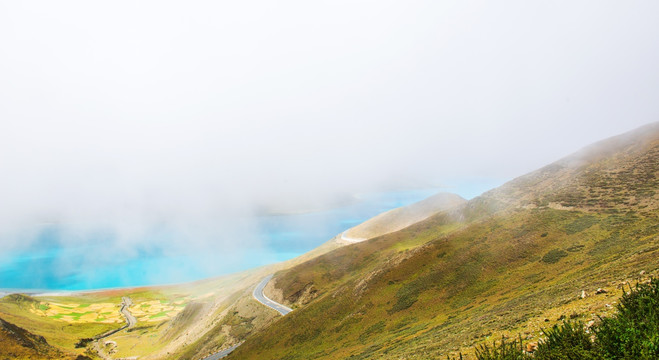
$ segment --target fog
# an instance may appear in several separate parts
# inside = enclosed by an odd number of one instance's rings
[[[590,143],[659,119],[659,20],[659,4],[655,1],[501,1],[247,1],[224,1],[0,1],[0,247],[7,249],[25,244],[36,227],[57,222],[76,234],[109,231],[116,235],[111,246],[128,251],[150,244],[147,234],[157,227],[171,228],[176,234],[166,248],[231,249],[259,245],[251,234],[253,214],[268,208],[298,211],[328,207],[357,193],[428,187],[460,192],[461,184],[499,183],[547,164]],[[72,242],[85,242],[86,236],[65,236]]]

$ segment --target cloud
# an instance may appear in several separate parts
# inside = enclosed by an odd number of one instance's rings
[[[658,31],[659,4],[651,1],[600,1],[533,3],[512,0],[504,3],[433,1],[395,2],[367,1],[310,2],[306,1],[176,2],[159,1],[95,3],[80,1],[20,1],[0,4],[0,224],[4,246],[19,242],[16,233],[46,221],[64,224],[81,233],[112,228],[120,247],[135,248],[134,244],[150,245],[145,234],[163,223],[192,240],[201,248],[219,242],[228,248],[232,240],[219,240],[218,233],[236,233],[251,228],[249,218],[262,207],[311,208],[331,203],[337,196],[382,189],[443,184],[449,186],[478,179],[508,179],[548,163],[591,142],[657,119],[659,88],[659,47],[653,37]]]

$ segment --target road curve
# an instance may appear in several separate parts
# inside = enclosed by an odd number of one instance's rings
[[[124,316],[126,320],[126,324],[120,328],[109,331],[93,337],[94,340],[99,340],[105,338],[125,329],[131,328],[137,324],[137,320],[132,314],[128,308],[132,305],[132,300],[128,297],[122,297],[122,302],[120,305],[120,313]]]
[[[253,297],[258,301],[264,305],[277,311],[283,316],[291,312],[291,309],[268,298],[263,292],[264,289],[267,284],[272,278],[274,274],[272,274],[267,276],[257,285],[253,291]],[[204,360],[217,360],[225,357],[243,343],[240,343],[221,351],[213,354],[203,359]]]
[[[132,300],[128,297],[122,297],[122,300],[120,312],[124,315],[125,319],[126,317],[127,328],[131,328],[136,325],[137,321],[137,320],[128,309],[132,304]]]
[[[264,305],[273,309],[279,312],[283,316],[291,312],[291,309],[268,298],[263,292],[264,289],[267,284],[272,278],[274,274],[272,274],[265,277],[255,288],[253,292],[253,297],[258,301]]]
[[[354,238],[346,236],[346,232],[349,230],[345,230],[347,231],[342,232],[340,238],[342,240],[351,243],[356,243],[361,242],[366,240],[368,239],[360,238]]]
[[[207,357],[202,359],[203,360],[217,360],[225,357],[242,344],[242,342],[240,343],[235,345],[231,347],[221,351],[213,354]]]
[[[130,328],[136,325],[137,320],[132,314],[128,308],[133,304],[131,299],[128,297],[122,297],[122,301],[120,305],[120,309],[119,312],[125,317],[126,321],[125,325],[117,329],[111,330],[102,334],[93,337],[93,346],[99,356],[103,359],[108,360],[113,360],[109,355],[105,354],[104,350],[102,346],[100,346],[100,340],[104,338],[108,337],[125,329]]]

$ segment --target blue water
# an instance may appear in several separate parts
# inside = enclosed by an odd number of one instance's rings
[[[436,193],[436,189],[417,190],[380,193],[361,196],[360,200],[345,206],[324,211],[291,215],[261,216],[255,219],[251,241],[235,240],[236,245],[229,248],[211,243],[202,248],[179,246],[173,251],[169,248],[173,235],[164,231],[154,230],[149,236],[148,246],[127,249],[116,246],[112,234],[100,232],[81,241],[72,242],[65,239],[67,235],[56,226],[45,227],[32,239],[26,239],[30,245],[11,251],[0,251],[0,289],[31,289],[78,290],[167,284],[191,281],[235,272],[290,259],[303,254],[329,240],[338,234],[382,212],[418,201]]]

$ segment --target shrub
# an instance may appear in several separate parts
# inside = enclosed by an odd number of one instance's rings
[[[560,325],[556,324],[550,330],[543,330],[546,340],[540,342],[535,353],[535,359],[544,360],[576,360],[601,359],[602,357],[597,345],[591,341],[591,335],[586,332],[582,322],[573,322],[567,321]]]
[[[573,234],[578,233],[591,227],[598,222],[597,218],[591,215],[586,215],[576,219],[570,223],[565,226],[565,232],[569,235]]]
[[[605,359],[618,360],[627,359],[644,360],[659,359],[659,280],[652,278],[648,284],[638,284],[628,292],[624,292],[617,309],[617,314],[610,318],[602,318],[600,325],[594,328],[594,335],[588,333],[581,322],[566,321],[559,325],[554,325],[550,330],[543,330],[546,340],[540,342],[537,349],[533,355],[528,354],[524,351],[521,338],[511,342],[506,342],[504,338],[500,343],[495,343],[490,347],[486,345],[478,347],[476,351],[477,360],[523,360],[527,359],[544,360],[586,360]]]
[[[88,347],[86,346],[94,340],[95,339],[89,338],[82,338],[75,344],[75,348],[83,348]]]
[[[388,312],[390,314],[407,309],[411,306],[418,301],[418,297],[420,292],[418,288],[413,284],[406,284],[402,287],[399,290],[396,294],[396,302]]]
[[[659,359],[659,280],[652,278],[649,284],[638,284],[627,293],[624,293],[617,307],[618,312],[614,317],[603,319],[596,332],[598,341],[607,358],[618,359]]]
[[[556,263],[562,258],[568,256],[567,252],[566,252],[562,250],[555,249],[550,251],[542,257],[541,261],[546,262],[544,263],[552,264]]]
[[[524,351],[521,337],[508,343],[503,337],[501,342],[497,344],[496,341],[491,347],[484,345],[479,346],[476,350],[476,356],[478,360],[522,360],[533,359],[533,357]]]
[[[585,246],[583,245],[577,244],[579,245],[574,245],[568,248],[567,249],[568,252],[578,252],[582,250]]]

